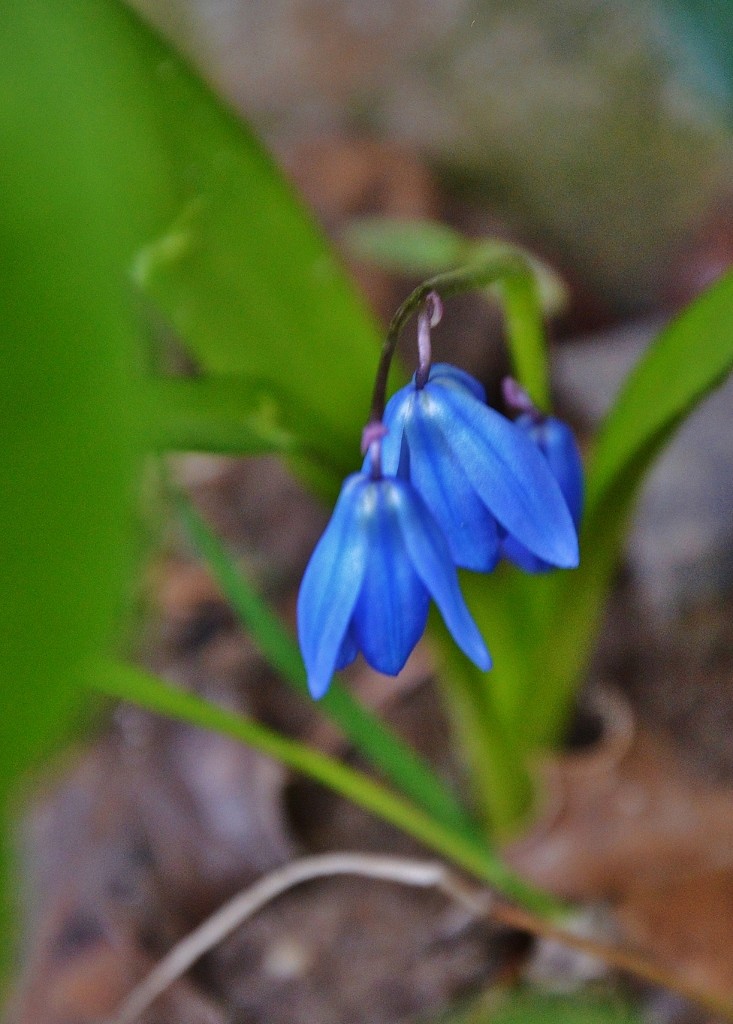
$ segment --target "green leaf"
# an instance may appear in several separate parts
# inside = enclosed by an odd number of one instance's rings
[[[600,430],[588,478],[588,513],[591,518],[601,513],[609,495],[626,479],[632,487],[637,485],[655,455],[681,421],[710,391],[723,382],[733,366],[733,273],[728,273],[696,300],[661,333],[629,376]]]
[[[558,745],[591,656],[602,612],[620,556],[633,507],[648,469],[681,422],[733,369],[733,274],[728,274],[698,299],[661,333],[631,374],[601,429],[588,474],[586,515],[581,537],[581,561],[579,569],[531,577],[505,565],[489,577],[466,575],[462,587],[494,658],[494,667],[489,674],[480,674],[457,655],[449,661],[450,681],[455,693],[471,699],[475,708],[473,725],[463,723],[464,748],[469,757],[475,749],[471,774],[479,779],[482,755],[477,737],[492,735],[501,741],[491,743],[494,758],[499,750],[502,759],[480,777],[480,808],[501,828],[510,827],[527,808],[527,790],[522,781],[526,762],[538,748]]]
[[[156,124],[124,8],[104,0],[27,0],[3,5],[0,41],[0,321],[3,327],[0,402],[3,416],[0,602],[3,608],[0,642],[0,822],[27,775],[58,742],[81,707],[79,665],[112,642],[129,572],[133,546],[130,506],[142,443],[140,398],[134,370],[141,362],[136,317],[130,307],[126,271],[135,250],[171,218],[165,164],[158,159]],[[0,961],[11,955],[5,899],[0,901]]]
[[[163,313],[207,375],[243,376],[251,380],[271,383],[275,392],[310,410],[321,426],[315,444],[324,461],[352,467],[358,463],[360,431],[368,412],[371,385],[378,353],[378,331],[319,230],[250,131],[171,50],[140,22],[137,27],[137,47],[155,90],[161,133],[179,200],[178,212],[164,231],[138,254],[132,269],[136,283]]]
[[[379,217],[366,217],[351,221],[344,233],[344,240],[348,248],[355,256],[375,263],[386,270],[412,276],[427,276],[455,267],[471,259],[472,243],[457,232],[445,225],[433,221],[415,220],[401,220]]]
[[[435,1024],[556,1024],[561,1021],[565,1024],[641,1024],[643,1018],[637,1009],[618,995],[589,991],[583,991],[570,995],[546,993],[531,989],[525,988],[512,991],[483,996],[473,1004],[457,1012],[452,1012],[440,1018]]]
[[[549,383],[543,314],[551,315],[563,310],[568,302],[565,287],[557,274],[545,263],[518,247],[495,239],[472,240],[459,234],[447,226],[431,221],[401,221],[377,216],[354,221],[346,232],[346,241],[353,253],[387,269],[407,274],[435,276],[435,289],[443,296],[482,288],[487,297],[500,300],[506,317],[506,338],[515,374],[540,408],[549,409]],[[459,287],[450,290],[449,282],[460,282]]]
[[[360,752],[402,792],[440,823],[461,833],[480,847],[486,843],[456,798],[425,762],[372,714],[360,705],[338,681],[334,680],[328,693],[318,704]],[[189,503],[183,499],[178,499],[179,512],[199,552],[206,560],[215,578],[245,628],[271,666],[303,696],[308,694],[306,674],[297,644],[278,619],[261,600],[220,542]]]

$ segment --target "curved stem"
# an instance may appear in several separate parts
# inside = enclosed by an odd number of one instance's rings
[[[381,352],[372,398],[369,422],[380,422],[384,413],[386,391],[390,367],[401,332],[414,313],[426,304],[432,291],[441,299],[501,282],[512,283],[506,290],[507,321],[514,363],[520,362],[524,336],[531,341],[532,362],[538,366],[545,361],[535,358],[542,321],[531,265],[521,252],[508,246],[497,245],[475,262],[464,267],[436,275],[422,283],[402,302],[390,322]],[[535,368],[532,381],[526,381],[527,373],[518,372],[539,408],[547,407],[547,385],[545,372]]]

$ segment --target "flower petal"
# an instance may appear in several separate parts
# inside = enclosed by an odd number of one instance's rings
[[[521,417],[515,422],[526,430],[545,456],[564,496],[576,528],[579,527],[582,514],[584,491],[584,481],[582,461],[573,432],[567,424],[557,418],[549,417],[538,423],[532,422],[529,416],[530,423],[525,423],[525,417]]]
[[[429,376],[429,382],[436,382],[448,386],[457,386],[466,389],[480,402],[486,402],[486,391],[482,384],[474,377],[465,371],[446,363],[435,363],[431,368]]]
[[[326,692],[337,663],[341,662],[346,651],[345,638],[366,570],[368,549],[368,531],[365,527],[369,514],[367,488],[371,482],[360,474],[354,474],[345,481],[331,519],[312,556],[305,572],[298,597],[297,611],[299,640],[307,672],[309,689],[316,700]]]
[[[383,422],[388,432],[383,440],[381,449],[382,469],[385,475],[401,477],[407,479],[409,475],[409,453],[404,443],[404,432],[406,423],[412,415],[414,403],[422,391],[415,387],[415,375],[412,381],[397,391],[387,402],[383,417]],[[447,363],[436,363],[430,369],[430,381],[437,380],[443,383],[446,387],[460,391],[466,391],[482,403],[486,400],[485,390],[479,381],[466,372]],[[371,456],[367,453],[361,470],[368,475],[371,471]]]
[[[348,628],[340,647],[335,665],[335,671],[339,671],[352,663],[356,658],[359,652],[359,648],[354,635],[353,622]]]
[[[477,627],[470,614],[461,593],[456,570],[452,563],[447,543],[440,529],[417,492],[400,480],[385,481],[393,490],[392,500],[398,510],[398,520],[406,548],[415,570],[440,609],[447,626],[459,647],[480,669],[487,670],[491,667],[491,658]]]
[[[505,558],[512,562],[524,571],[530,573],[543,573],[555,569],[554,565],[539,558],[533,554],[513,536],[507,535],[501,545],[501,551]]]
[[[582,515],[584,484],[582,461],[573,433],[567,424],[553,417],[544,418],[538,422],[533,416],[522,415],[514,423],[525,431],[544,455],[559,485],[577,529]],[[534,555],[514,537],[508,536],[502,543],[503,555],[527,572],[539,573],[551,570],[554,566]]]
[[[546,459],[527,435],[499,413],[466,394],[437,383],[424,388],[423,411],[450,440],[455,459],[459,459],[468,478],[483,502],[501,524],[534,554],[557,566],[570,568],[578,564],[577,534],[565,501]]]
[[[385,475],[406,477],[409,469],[409,456],[403,443],[405,420],[410,414],[417,392],[413,383],[402,388],[392,396],[386,405],[383,420],[388,432],[383,439],[381,452],[382,462],[382,469]]]
[[[412,408],[412,415],[406,419],[405,433],[410,453],[411,480],[444,533],[454,565],[477,571],[487,572],[494,568],[499,556],[498,537],[496,521],[477,494],[453,452],[450,439],[446,437],[439,422],[423,413],[423,396],[419,392]]]
[[[370,523],[369,560],[352,621],[352,628],[359,647],[368,663],[375,669],[388,675],[395,675],[401,670],[425,628],[429,604],[429,594],[410,561],[399,526],[397,509],[391,499],[392,485],[390,481],[381,481],[374,484],[378,494],[376,512]]]

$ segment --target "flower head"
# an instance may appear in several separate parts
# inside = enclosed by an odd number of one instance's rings
[[[352,662],[360,650],[371,667],[390,676],[399,673],[425,628],[431,595],[458,645],[482,670],[491,667],[490,655],[461,595],[456,572],[445,539],[424,503],[407,481],[393,478],[374,479],[362,472],[346,479],[332,517],[308,564],[298,598],[298,633],[312,695],[317,699],[325,693],[334,672]]]
[[[545,458],[565,500],[577,532],[580,526],[584,496],[584,483],[582,462],[576,440],[570,427],[561,420],[544,414],[536,408],[527,392],[513,378],[507,377],[503,382],[504,399],[508,406],[515,409],[521,413],[514,422],[519,429],[525,432]],[[538,573],[550,570],[553,566],[528,550],[515,538],[508,536],[501,541],[502,554],[526,571]]]
[[[529,433],[487,405],[483,388],[472,376],[446,364],[434,364],[422,388],[414,381],[396,393],[385,408],[384,422],[389,431],[382,443],[382,471],[409,477],[445,535],[455,565],[479,571],[491,570],[500,556],[504,538],[512,538],[535,557],[556,567],[575,567],[578,563],[577,533],[560,486],[547,459]]]

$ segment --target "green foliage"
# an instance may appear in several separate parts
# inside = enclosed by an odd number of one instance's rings
[[[358,462],[360,430],[367,409],[378,334],[329,247],[257,141],[178,55],[140,24],[135,27],[137,51],[146,76],[153,83],[162,144],[169,160],[170,174],[178,198],[177,211],[165,231],[139,253],[134,265],[134,279],[176,330],[205,375],[244,378],[271,390],[270,415],[288,415],[288,405],[300,411],[298,434],[324,465],[335,466],[341,476]]]
[[[108,644],[123,604],[132,546],[130,509],[141,439],[139,393],[133,382],[140,358],[125,272],[136,248],[170,216],[161,185],[162,175],[145,82],[141,80],[127,16],[118,7],[94,0],[69,0],[63,4],[29,0],[4,6],[0,36],[0,317],[3,332],[0,390],[3,415],[0,602],[3,610],[0,641],[0,812],[3,816],[21,778],[49,752],[78,710],[82,662]],[[0,934],[0,960],[12,950],[5,927]]]
[[[642,1016],[636,1009],[618,997],[590,991],[580,992],[571,995],[551,994],[532,989],[526,988],[481,998],[477,1003],[458,1012],[447,1015],[433,1024],[556,1024],[561,1021],[565,1024],[640,1024]]]
[[[654,459],[683,419],[733,369],[733,275],[727,275],[700,297],[658,337],[628,380],[602,426],[587,472],[587,507],[581,536],[581,566],[571,573],[553,573],[543,577],[526,577],[511,566],[504,566],[490,578],[465,580],[473,609],[493,651],[495,664],[488,682],[487,699],[502,721],[510,751],[522,751],[515,778],[522,779],[521,765],[533,751],[560,743],[574,697],[588,664],[606,598],[621,557],[629,519],[644,478]],[[527,810],[527,788],[523,782],[518,788],[508,821]],[[463,670],[475,680],[475,668],[466,664]]]
[[[404,221],[374,217],[353,221],[345,233],[345,241],[355,256],[372,261],[393,272],[414,276],[424,277],[459,266],[471,260],[473,245],[464,236],[445,225],[430,221]]]
[[[319,782],[423,843],[426,847],[451,860],[467,871],[539,913],[563,912],[557,901],[533,889],[512,873],[488,847],[483,848],[454,829],[447,827],[409,801],[380,785],[364,774],[306,745],[274,731],[251,719],[223,708],[135,668],[110,663],[96,665],[91,676],[97,689],[114,698],[131,701],[147,709],[232,737],[253,747]]]
[[[688,414],[733,371],[733,273],[728,273],[698,298],[658,336],[632,372],[601,426],[587,474],[587,507],[581,539],[582,555],[580,568],[569,577],[545,580],[547,593],[542,596],[552,606],[543,640],[548,660],[545,673],[538,682],[533,719],[533,742],[541,745],[558,741],[573,693],[581,681],[613,575],[620,558],[626,529],[644,478],[656,457]],[[554,695],[549,709],[539,710],[548,692]]]
[[[3,326],[3,539],[0,750],[0,804],[4,813],[10,791],[29,765],[38,763],[81,707],[82,664],[110,644],[124,603],[134,546],[132,511],[139,457],[147,446],[283,452],[302,462],[322,492],[331,492],[358,455],[360,418],[367,405],[376,334],[329,250],[259,146],[186,65],[117,0],[30,0],[4,9],[0,37],[0,196],[0,316]],[[133,300],[131,276],[149,291],[204,368],[222,375],[189,381],[145,381],[140,311]],[[331,374],[336,353],[346,377]],[[12,948],[0,931],[0,956]]]

